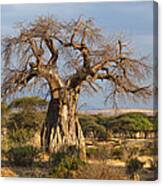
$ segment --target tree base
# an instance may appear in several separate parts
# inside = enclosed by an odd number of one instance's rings
[[[71,110],[68,110],[68,106],[66,105],[58,106],[58,102],[55,100],[49,104],[49,107],[46,120],[44,124],[43,125],[41,132],[41,145],[45,151],[52,152],[65,151],[70,147],[74,147],[78,150],[79,154],[79,156],[82,160],[86,160],[86,159],[85,139],[78,119],[78,118],[74,111],[73,113],[72,110],[73,107],[71,107]],[[53,111],[53,112],[50,111],[54,110]]]

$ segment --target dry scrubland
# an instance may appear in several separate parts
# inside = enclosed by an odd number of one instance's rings
[[[65,178],[121,179],[148,180],[154,180],[157,176],[157,151],[156,147],[157,131],[157,118],[148,116],[142,113],[121,113],[121,115],[106,116],[99,113],[95,115],[88,115],[77,113],[77,106],[79,102],[79,96],[84,92],[92,95],[94,92],[105,91],[108,93],[106,100],[116,106],[120,96],[136,102],[148,101],[153,94],[153,87],[145,84],[151,76],[152,69],[148,63],[149,59],[145,56],[136,57],[130,47],[130,42],[124,43],[125,37],[118,34],[108,35],[101,28],[96,26],[95,20],[91,18],[85,18],[81,16],[68,21],[64,21],[56,19],[52,16],[40,16],[28,24],[20,23],[18,34],[14,33],[10,36],[4,36],[2,44],[3,71],[2,94],[2,100],[9,99],[19,95],[21,90],[25,93],[34,91],[36,95],[48,96],[49,100],[49,104],[47,107],[47,102],[38,97],[27,97],[14,100],[8,105],[2,102],[2,176],[34,177]],[[40,146],[40,130],[41,132],[41,149]],[[58,153],[43,153],[49,151]]]
[[[2,176],[11,177],[36,177],[59,178],[112,179],[125,179],[138,180],[155,180],[157,177],[157,117],[153,116],[149,117],[142,113],[126,113],[116,116],[108,116],[100,114],[92,115],[79,114],[80,121],[84,135],[86,139],[86,151],[87,157],[84,163],[78,156],[77,150],[73,147],[69,148],[66,152],[50,153],[52,154],[44,153],[39,146],[39,135],[41,123],[45,116],[45,108],[47,103],[40,99],[35,99],[27,101],[17,100],[8,105],[2,104],[2,168],[1,170]],[[31,102],[33,106],[31,108]]]

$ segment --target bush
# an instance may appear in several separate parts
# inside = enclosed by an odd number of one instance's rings
[[[109,121],[113,119],[111,118],[114,118],[114,116],[109,116],[101,114],[97,114],[96,117],[96,119],[97,123],[107,128],[109,128],[108,125],[109,125]]]
[[[144,114],[140,113],[126,113],[126,114],[119,115],[121,116],[111,118],[109,122],[108,120],[108,125],[107,127],[114,131],[118,131],[139,130],[155,130],[156,126],[155,124],[151,122],[149,118]]]
[[[14,100],[10,103],[9,108],[14,108],[21,109],[25,110],[23,109],[34,110],[39,110],[46,109],[48,104],[48,102],[40,97],[36,96],[26,96],[28,97],[24,97],[18,98]]]
[[[29,143],[36,133],[36,132],[40,130],[40,125],[42,122],[44,118],[44,113],[40,112],[33,112],[26,110],[28,111],[21,111],[17,113],[12,113],[7,124],[8,132],[7,136],[9,141],[10,145],[13,146],[21,145]]]
[[[143,163],[141,162],[136,158],[134,159],[132,159],[128,161],[126,166],[127,170],[127,173],[131,175],[138,172],[139,171],[143,168]]]
[[[159,155],[158,154],[158,147],[157,142],[146,142],[142,147],[140,150],[140,155],[155,156]]]
[[[40,139],[36,137],[39,132],[40,133],[41,126],[43,121],[44,121],[46,114],[46,112],[41,110],[46,107],[47,107],[47,101],[44,100],[38,97],[23,97],[25,98],[20,98],[13,100],[9,106],[5,103],[1,103],[2,111],[2,148],[7,151],[12,147],[22,146],[27,145],[33,145],[33,141],[35,140],[35,145],[40,145],[39,143]],[[35,136],[36,138],[34,139]]]
[[[103,140],[107,139],[107,131],[105,127],[97,123],[97,117],[92,115],[80,115],[79,118],[83,132],[85,137],[89,137],[90,132],[92,132],[94,136],[94,138],[98,138],[99,140]]]
[[[107,139],[108,135],[108,131],[118,132],[121,131],[138,130],[142,131],[147,130],[156,130],[157,128],[157,122],[152,121],[148,116],[142,113],[127,113],[117,116],[106,116],[101,114],[95,115],[91,115],[81,114],[80,113],[79,118],[83,132],[85,137],[89,137],[90,132],[94,133],[94,137],[99,139],[103,140]]]
[[[21,147],[11,148],[8,153],[8,158],[9,162],[17,166],[31,166],[33,164],[34,160],[38,154],[39,152],[40,151],[36,148],[32,146],[23,146],[25,147]]]
[[[124,172],[124,168],[122,167],[111,166],[103,162],[104,163],[95,164],[97,163],[89,164],[84,165],[86,166],[81,167],[80,172],[79,170],[74,178],[79,179],[90,179],[107,180],[124,180],[128,179],[128,178],[125,171]]]
[[[62,178],[67,178],[71,177],[71,171],[76,170],[82,165],[85,163],[79,158],[77,150],[76,151],[74,149],[74,148],[71,147],[65,151],[54,153],[51,154],[49,161],[50,166],[50,170],[49,174],[53,177]],[[75,152],[74,154],[74,150],[75,151]]]
[[[88,158],[95,159],[97,158],[98,154],[98,149],[96,148],[87,148],[86,150],[86,154]]]
[[[123,148],[121,147],[116,147],[112,149],[111,156],[115,159],[122,159],[123,155]]]
[[[103,160],[103,161],[108,159],[110,157],[109,150],[107,147],[103,146],[99,146],[98,148],[87,148],[86,153],[87,157],[91,159]]]

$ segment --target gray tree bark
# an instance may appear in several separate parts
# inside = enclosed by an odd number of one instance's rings
[[[75,146],[77,149],[79,153],[80,158],[85,159],[86,157],[85,143],[85,139],[80,125],[77,113],[77,108],[78,94],[76,91],[72,90],[68,91],[63,88],[57,92],[53,93],[53,94],[49,103],[46,119],[43,125],[41,132],[41,144],[44,149],[44,150],[52,152],[63,151],[67,149],[67,148],[71,146]]]

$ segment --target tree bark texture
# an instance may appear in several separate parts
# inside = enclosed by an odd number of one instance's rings
[[[78,94],[76,91],[72,90],[68,91],[64,89],[66,88],[61,88],[56,95],[53,91],[52,95],[53,94],[49,103],[48,111],[47,112],[47,116],[42,128],[41,133],[41,144],[44,149],[45,150],[51,152],[56,152],[61,150],[63,151],[67,149],[67,148],[71,146],[75,146],[79,152],[79,156],[83,159],[85,159],[86,155],[85,148],[85,141],[81,127],[79,121],[77,114],[77,108]]]

